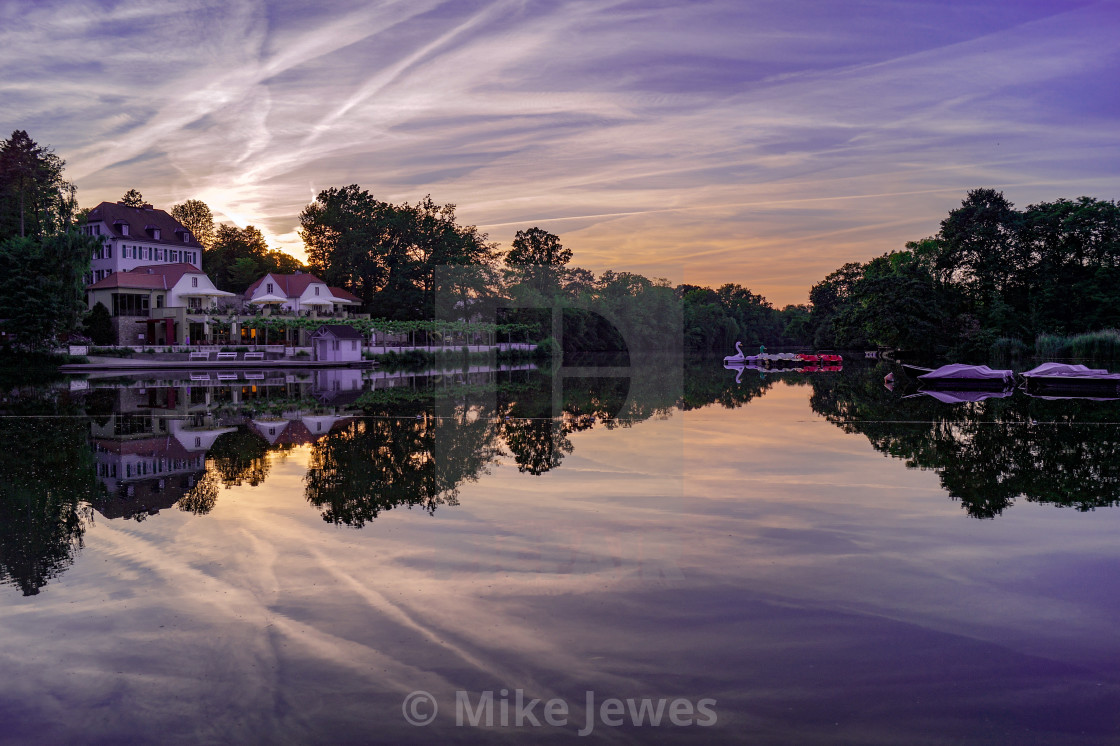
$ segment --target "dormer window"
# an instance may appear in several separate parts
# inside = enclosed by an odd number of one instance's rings
[[[183,242],[185,243],[189,243],[191,239],[191,235],[189,231],[183,231],[182,234]]]
[[[153,228],[153,237],[156,241],[161,239],[161,231],[159,228],[155,228],[154,230]]]
[[[120,231],[121,235],[126,236],[130,235],[129,230],[129,223],[123,221],[117,220],[114,225]]]

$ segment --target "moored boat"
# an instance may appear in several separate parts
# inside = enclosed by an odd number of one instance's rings
[[[927,388],[938,388],[954,390],[1002,390],[1014,386],[1014,372],[1009,369],[992,369],[985,365],[950,364],[933,369],[904,364],[904,369],[912,375],[916,375],[920,386]]]
[[[1120,373],[1112,373],[1105,369],[1092,369],[1083,365],[1048,362],[1022,374],[1025,384],[1027,393],[1055,392],[1063,392],[1089,394],[1100,394],[1108,396],[1120,395]]]

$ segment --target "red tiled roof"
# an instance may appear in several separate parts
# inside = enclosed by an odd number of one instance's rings
[[[101,450],[118,455],[139,455],[145,457],[155,457],[159,456],[182,459],[189,459],[193,457],[191,453],[187,451],[177,439],[167,436],[157,436],[136,440],[129,440],[123,441],[108,439],[96,439],[94,442]]]
[[[321,279],[311,273],[287,274],[279,274],[271,273],[253,283],[245,292],[245,297],[250,298],[266,277],[272,277],[277,286],[277,290],[286,297],[300,297],[310,284],[316,282],[325,284]]]
[[[333,286],[329,286],[329,289],[332,295],[338,298],[358,303],[362,303],[362,299],[340,287]]]
[[[102,221],[108,228],[108,235],[115,238],[125,237],[139,241],[190,248],[201,250],[202,246],[192,233],[190,241],[184,242],[181,233],[188,230],[167,212],[149,207],[130,207],[113,202],[102,202],[91,210],[87,220],[91,223]],[[128,237],[121,232],[120,223],[128,223],[130,230]],[[154,239],[147,229],[160,229],[160,239]]]
[[[140,266],[127,271],[114,273],[86,287],[90,290],[118,288],[170,290],[186,274],[204,274],[201,270],[189,263],[174,263],[168,264]]]

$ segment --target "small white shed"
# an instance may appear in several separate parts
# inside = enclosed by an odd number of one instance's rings
[[[363,338],[362,334],[349,325],[340,324],[322,325],[311,334],[309,339],[313,348],[313,357],[314,361],[335,362],[354,362],[362,360],[362,348]]]

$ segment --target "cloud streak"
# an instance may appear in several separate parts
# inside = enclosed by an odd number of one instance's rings
[[[1120,154],[1114,135],[1120,100],[1109,84],[1120,53],[1117,3],[978,3],[959,9],[937,3],[869,4],[840,12],[831,4],[802,6],[714,1],[662,8],[651,3],[420,2],[333,3],[316,12],[302,5],[242,0],[230,3],[51,3],[20,8],[0,32],[5,127],[24,128],[65,157],[84,203],[114,198],[133,185],[160,205],[198,196],[232,221],[260,225],[274,244],[300,255],[296,215],[318,189],[357,182],[385,200],[415,200],[428,192],[507,245],[516,229],[537,224],[559,233],[584,266],[633,270],[694,282],[739,281],[781,303],[803,301],[809,285],[845,261],[866,259],[928,234],[969,187],[995,185],[1019,203],[1082,194],[1115,198]]]

